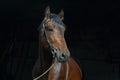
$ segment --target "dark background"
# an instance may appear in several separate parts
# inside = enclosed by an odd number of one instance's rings
[[[120,24],[119,22],[120,20],[119,1],[103,0],[50,0],[0,0],[0,80],[30,80],[32,79],[31,75],[32,69],[38,54],[38,33],[37,29],[41,22],[44,16],[44,9],[48,4],[51,8],[51,12],[56,13],[57,13],[62,9],[64,10],[65,14],[65,18],[64,22],[67,26],[66,34],[65,35],[66,41],[73,57],[75,60],[80,62],[82,66],[83,74],[83,79],[86,80],[120,80],[120,51],[119,47],[120,43],[119,38],[119,28]]]

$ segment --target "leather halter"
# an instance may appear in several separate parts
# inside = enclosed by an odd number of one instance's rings
[[[42,25],[43,37],[45,35],[46,40],[51,50],[51,52],[54,58],[55,56],[56,50],[50,42],[50,40],[48,38],[46,31],[46,26],[45,25],[51,20],[49,19],[45,20],[44,19],[42,24],[44,25]]]

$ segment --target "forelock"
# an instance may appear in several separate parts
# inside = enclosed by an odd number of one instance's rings
[[[64,26],[64,24],[58,15],[52,13],[50,16],[51,20],[52,19],[57,23]]]

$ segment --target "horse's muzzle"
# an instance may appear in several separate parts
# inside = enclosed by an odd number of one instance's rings
[[[62,53],[58,56],[57,57],[57,61],[60,62],[66,62],[68,60],[69,56],[64,53]]]

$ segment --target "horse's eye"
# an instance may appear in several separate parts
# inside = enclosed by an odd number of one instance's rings
[[[47,30],[51,32],[54,30],[50,28]]]

